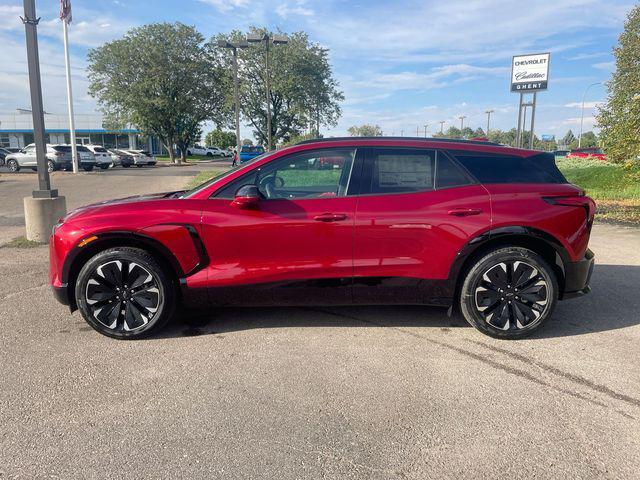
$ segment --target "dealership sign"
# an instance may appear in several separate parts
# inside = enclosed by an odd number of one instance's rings
[[[547,89],[549,68],[550,53],[542,53],[528,55],[514,56],[512,60],[511,91],[524,93],[545,90]]]

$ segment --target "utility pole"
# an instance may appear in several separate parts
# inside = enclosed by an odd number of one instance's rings
[[[424,137],[427,138],[427,134],[428,124],[424,124]]]
[[[264,42],[265,46],[265,79],[267,110],[267,129],[268,151],[271,151],[273,147],[271,122],[272,124],[271,103],[270,81],[269,64],[269,52],[271,42],[275,45],[288,43],[288,37],[281,35],[270,35],[266,32],[264,35],[256,34],[251,34],[247,36],[247,42],[254,43]]]
[[[440,134],[443,134],[443,127],[446,122],[447,121],[441,121],[439,122],[440,126]]]
[[[419,126],[416,126],[416,137],[419,137]]]
[[[67,94],[70,138],[72,157],[72,163],[73,173],[78,173],[79,169],[79,162],[77,150],[76,139],[75,123],[73,105],[73,100],[71,78],[71,72],[68,42],[68,25],[71,21],[71,7],[70,2],[66,2],[61,11],[60,19],[61,18],[63,26],[63,40],[65,59],[66,84]]]
[[[490,120],[491,114],[495,111],[491,109],[490,109],[485,112],[487,115],[487,126],[486,133],[487,137],[489,135],[490,125]]]
[[[236,157],[235,161],[239,162],[242,145],[242,142],[240,134],[240,116],[239,93],[238,61],[238,49],[247,48],[248,44],[247,41],[234,43],[224,40],[218,40],[218,46],[224,48],[228,48],[232,50],[233,58],[234,89],[234,106],[236,135]]]
[[[36,151],[38,183],[38,190],[34,190],[31,197],[24,197],[24,201],[26,232],[27,239],[34,241],[47,242],[49,238],[52,228],[60,217],[66,214],[66,202],[65,197],[59,197],[57,190],[51,188],[46,155],[44,115],[38,50],[37,29],[39,19],[36,15],[35,0],[23,0],[24,10],[24,15],[21,19],[25,26],[26,43],[32,116]]]
[[[404,136],[404,131],[405,130],[401,129],[401,136]]]
[[[601,84],[601,82],[596,82],[587,86],[583,94],[582,101],[581,114],[580,131],[578,139],[578,148],[582,147],[581,146],[581,140],[583,132],[584,114],[585,104],[585,100],[587,93],[591,87]]]
[[[464,116],[460,116],[459,118],[461,122],[461,128],[460,126],[461,134],[461,138],[462,136],[462,132],[464,128],[464,119],[468,118],[467,117],[463,115]]]

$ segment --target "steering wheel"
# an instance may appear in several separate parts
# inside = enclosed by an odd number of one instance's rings
[[[276,175],[272,175],[264,178],[260,181],[259,186],[260,190],[264,191],[267,198],[276,198],[277,194],[275,189],[283,187],[285,183],[283,178]]]

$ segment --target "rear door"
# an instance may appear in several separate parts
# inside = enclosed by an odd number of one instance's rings
[[[433,149],[380,147],[368,149],[366,156],[356,211],[354,250],[354,301],[358,303],[413,303],[446,304],[450,295],[445,289],[450,267],[460,249],[478,232],[490,227],[491,216],[489,196],[485,188],[478,184],[447,154]]]

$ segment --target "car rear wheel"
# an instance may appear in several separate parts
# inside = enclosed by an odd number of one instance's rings
[[[104,251],[94,256],[84,265],[79,274],[75,289],[76,302],[84,318],[90,326],[104,335],[119,339],[127,339],[140,338],[158,330],[167,323],[173,312],[175,295],[174,286],[170,278],[151,255],[140,249],[125,247],[116,247]]]
[[[122,166],[124,168],[129,168],[131,165],[127,163],[123,163]]]
[[[83,170],[84,170],[88,172],[92,171],[94,167],[93,165],[82,166]]]
[[[6,164],[7,167],[10,172],[15,173],[19,171],[21,169],[20,168],[17,161],[15,159],[11,159],[7,161]]]
[[[473,326],[483,333],[496,338],[513,339],[524,337],[539,329],[551,315],[557,302],[558,292],[558,284],[554,271],[542,257],[529,249],[518,247],[507,247],[490,252],[482,257],[467,273],[460,293],[460,306],[465,319]]]
[[[109,168],[111,166],[108,164],[101,164],[100,167],[101,169],[105,170]]]
[[[53,172],[55,169],[55,165],[53,161],[49,160],[47,162],[47,168],[48,172]]]

